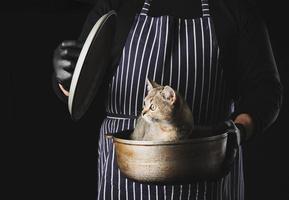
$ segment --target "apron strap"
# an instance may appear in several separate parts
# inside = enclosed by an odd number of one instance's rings
[[[202,2],[202,16],[205,17],[209,17],[210,15],[209,5],[208,0],[201,0]]]
[[[141,10],[140,15],[145,15],[146,17],[148,13],[150,8],[150,4],[151,0],[145,0],[143,6]]]

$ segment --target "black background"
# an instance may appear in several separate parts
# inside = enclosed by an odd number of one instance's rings
[[[64,0],[48,0],[30,1],[17,1],[1,2],[0,12],[1,58],[2,62],[1,67],[2,71],[8,69],[8,79],[4,79],[6,88],[1,96],[5,101],[3,110],[8,107],[8,114],[2,112],[2,116],[8,116],[10,121],[8,134],[2,134],[10,136],[4,152],[7,156],[8,178],[5,184],[8,188],[9,199],[16,199],[16,196],[32,199],[95,199],[96,191],[96,174],[97,134],[95,130],[100,126],[95,123],[97,119],[96,100],[86,115],[78,122],[73,122],[70,118],[67,107],[53,93],[51,84],[52,64],[52,56],[54,48],[63,40],[74,39],[78,37],[87,14],[92,5],[93,0],[82,1]],[[284,1],[262,1],[257,1],[260,10],[267,24],[274,54],[284,89],[283,107],[277,120],[264,134],[250,141],[244,148],[245,187],[246,191],[246,200],[268,199],[285,200],[289,199],[288,183],[289,179],[288,166],[288,128],[288,91],[289,87],[288,78],[289,59],[287,54],[289,41],[288,22]]]

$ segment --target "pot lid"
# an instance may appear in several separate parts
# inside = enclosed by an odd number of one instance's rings
[[[98,91],[107,72],[111,61],[111,50],[114,39],[115,28],[116,22],[116,13],[113,9],[100,18],[95,24],[91,30],[83,46],[76,64],[76,66],[73,74],[69,91],[68,102],[68,108],[72,119],[77,120],[81,118],[85,113],[89,107]]]

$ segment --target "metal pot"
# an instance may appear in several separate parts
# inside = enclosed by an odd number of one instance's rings
[[[183,183],[201,179],[211,179],[217,175],[221,169],[222,164],[225,158],[228,133],[204,137],[195,138],[173,142],[138,141],[126,139],[131,132],[124,132],[111,135],[115,146],[117,163],[120,170],[125,176],[135,181],[154,183]]]

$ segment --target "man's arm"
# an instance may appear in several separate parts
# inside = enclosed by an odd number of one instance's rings
[[[245,126],[248,131],[248,135],[247,138],[256,133],[264,132],[276,119],[280,110],[282,102],[282,88],[275,60],[273,54],[266,26],[264,22],[258,14],[256,10],[247,6],[246,4],[240,3],[238,20],[239,26],[238,57],[238,66],[236,72],[240,77],[238,80],[238,89],[239,97],[236,102],[235,111],[231,117],[233,120],[239,122]]]

